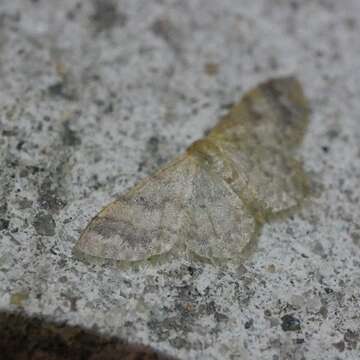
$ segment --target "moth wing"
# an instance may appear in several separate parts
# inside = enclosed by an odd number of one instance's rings
[[[184,155],[152,176],[145,179],[119,199],[104,208],[90,223],[81,236],[76,246],[77,250],[86,255],[122,261],[140,261],[156,255],[168,252],[181,237],[181,230],[183,226],[184,216],[185,198],[191,190],[191,158]]]
[[[254,145],[276,147],[283,150],[289,150],[297,146],[301,141],[309,122],[309,106],[299,81],[293,77],[284,77],[269,80],[263,83],[246,93],[243,97],[218,124],[209,134],[209,138],[221,138],[242,143],[250,139]]]
[[[308,192],[308,184],[304,172],[300,163],[291,156],[287,156],[276,148],[265,147],[257,147],[254,151],[250,150],[246,151],[242,148],[241,152],[235,144],[222,142],[217,145],[221,148],[223,156],[230,160],[233,168],[233,176],[228,182],[235,192],[252,208],[263,217],[275,215],[300,205],[302,201]]]
[[[186,244],[188,248],[199,256],[211,259],[231,259],[238,258],[253,238],[255,233],[257,224],[251,212],[247,209],[242,201],[231,189],[222,178],[213,172],[206,164],[206,162],[199,162],[193,177],[192,190],[188,203],[188,223],[184,230],[186,233]]]
[[[221,157],[228,160],[231,165],[232,175],[228,181],[236,193],[243,198],[246,203],[262,215],[273,215],[294,207],[299,204],[307,192],[306,178],[299,162],[293,159],[293,150],[302,139],[308,123],[308,104],[298,81],[292,77],[286,77],[267,81],[244,95],[243,99],[231,110],[209,134],[208,139],[215,144]]]

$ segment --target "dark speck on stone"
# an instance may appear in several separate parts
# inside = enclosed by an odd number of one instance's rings
[[[327,136],[332,140],[338,137],[339,135],[338,131],[334,129],[330,129],[327,133]]]
[[[299,339],[294,339],[294,342],[297,344],[302,344],[306,341],[302,338],[297,338]]]
[[[21,140],[21,142],[20,140],[16,146],[16,149],[19,151],[21,151],[23,147],[23,146],[25,143],[25,141]]]
[[[339,352],[343,352],[345,349],[345,343],[344,341],[340,341],[336,343],[331,344],[337,349],[338,349]]]
[[[149,138],[147,146],[148,150],[153,153],[158,152],[159,146],[159,139],[157,137],[153,136]]]
[[[8,207],[6,202],[3,202],[0,206],[0,214],[3,215],[7,212]]]
[[[194,268],[190,266],[189,265],[187,269],[189,273],[192,277],[194,274]]]
[[[288,315],[285,315],[281,318],[282,322],[281,326],[283,331],[297,331],[301,330],[301,325],[300,320],[299,320],[292,315],[290,314],[286,314]]]
[[[217,323],[227,321],[229,319],[228,316],[227,316],[224,314],[217,312],[215,312],[214,315],[214,317]]]
[[[247,321],[246,322],[244,325],[245,329],[250,329],[252,327],[253,323],[253,319],[251,319]]]
[[[265,309],[264,311],[264,315],[268,317],[272,316],[271,315],[271,311],[269,309]]]
[[[55,230],[56,224],[54,220],[51,215],[41,212],[35,216],[33,223],[33,225],[36,231],[39,235],[49,236],[53,236],[55,234]]]
[[[8,137],[15,136],[17,135],[17,131],[15,130],[3,130],[2,133],[3,136]]]
[[[48,93],[52,96],[56,98],[60,98],[61,97],[65,99],[70,101],[74,100],[75,96],[76,96],[73,90],[70,89],[67,82],[63,81],[58,81],[48,87]]]
[[[358,332],[348,329],[347,329],[344,335],[344,341],[348,344],[351,349],[355,349],[357,348],[357,344],[360,340],[360,336]]]
[[[104,113],[107,114],[113,113],[114,109],[114,107],[112,103],[109,103],[105,109],[104,108]]]
[[[64,94],[63,84],[62,82],[58,82],[54,84],[49,86],[48,89],[50,95],[55,96],[63,96]]]
[[[9,225],[9,221],[5,219],[0,219],[0,231],[3,230],[4,230],[8,229]]]
[[[92,16],[93,21],[97,31],[100,32],[105,30],[110,29],[116,25],[123,26],[127,23],[127,18],[125,14],[119,12],[117,8],[116,3],[110,0],[97,0],[93,2],[94,6],[94,12]]]
[[[70,128],[70,126],[69,122],[65,122],[63,128],[62,137],[62,141],[65,146],[76,146],[81,144],[81,140],[78,136],[76,132]]]
[[[166,19],[159,19],[154,22],[151,29],[155,35],[168,41],[169,39],[169,34],[172,26],[169,20],[165,18]]]
[[[329,147],[327,146],[322,146],[322,149],[324,153],[328,153],[329,151]]]
[[[182,349],[186,347],[187,343],[186,340],[183,339],[179,337],[177,337],[175,338],[170,340],[170,342],[174,347],[178,349]]]
[[[221,107],[221,109],[226,110],[228,110],[234,106],[234,103],[232,102],[230,103],[225,103],[220,105]]]

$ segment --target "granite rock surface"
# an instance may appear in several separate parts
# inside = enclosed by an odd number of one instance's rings
[[[88,1],[2,0],[0,4],[0,308],[2,312],[20,311],[29,316],[37,316],[148,346],[180,359],[317,359],[358,359],[360,352],[360,65],[360,3],[356,0],[268,0],[242,1],[188,0],[184,1],[98,0]],[[287,218],[265,226],[254,252],[240,265],[225,264],[218,266],[180,258],[161,264],[122,269],[102,264],[82,262],[73,255],[73,246],[89,220],[108,202],[181,152],[195,140],[201,138],[245,91],[267,78],[293,74],[302,82],[312,110],[309,128],[298,156],[312,180],[312,196],[300,211]]]

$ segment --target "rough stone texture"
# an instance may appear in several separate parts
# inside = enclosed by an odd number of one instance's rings
[[[137,343],[142,343],[182,359],[358,359],[360,351],[360,206],[360,2],[356,0],[269,0],[247,1],[228,0],[146,1],[2,0],[0,4],[0,304],[2,311],[23,310],[27,315],[39,314],[57,322],[78,325]],[[190,263],[180,258],[164,264],[122,269],[107,265],[85,264],[72,256],[72,248],[82,229],[103,205],[160,165],[178,154],[215,124],[218,117],[251,86],[270,77],[293,73],[301,80],[312,107],[311,124],[299,155],[313,180],[314,195],[299,212],[290,218],[266,226],[253,254],[240,267],[225,264],[221,267],[199,262]],[[39,232],[35,227],[38,216],[54,220]]]

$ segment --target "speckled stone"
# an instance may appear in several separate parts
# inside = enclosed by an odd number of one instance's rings
[[[52,216],[48,214],[40,212],[41,213],[36,214],[33,223],[35,230],[39,235],[50,236],[56,235],[55,234],[55,232],[56,224]]]
[[[238,0],[141,1],[137,0],[50,1],[4,0],[0,2],[0,285],[0,306],[3,313],[21,309],[28,317],[37,314],[57,323],[80,326],[104,334],[146,345],[180,359],[347,359],[358,359],[360,348],[360,206],[360,70],[360,2],[356,0],[305,0],[301,1],[265,0],[248,1],[244,7]],[[179,258],[166,262],[127,268],[114,267],[110,264],[84,263],[72,255],[73,246],[89,220],[106,204],[139,180],[182,152],[195,140],[201,138],[245,91],[267,78],[294,74],[302,83],[312,109],[311,122],[298,156],[312,180],[312,196],[299,212],[288,218],[266,225],[251,256],[239,266],[225,264],[221,266]],[[51,217],[56,225],[42,233],[33,225],[38,213]],[[283,331],[284,318],[288,314],[301,323],[294,331]]]

